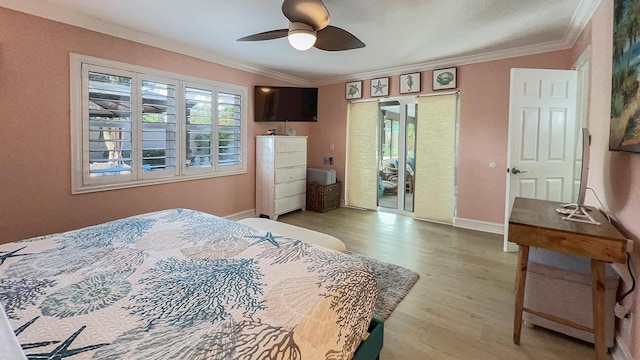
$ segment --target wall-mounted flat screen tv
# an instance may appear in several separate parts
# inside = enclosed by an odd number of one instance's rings
[[[300,121],[317,122],[318,95],[318,88],[260,86],[255,86],[254,91],[254,103],[255,121]]]

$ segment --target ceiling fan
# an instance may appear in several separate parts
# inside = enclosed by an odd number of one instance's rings
[[[268,40],[287,37],[291,45],[298,50],[306,50],[312,47],[328,51],[338,51],[354,49],[365,47],[365,44],[355,36],[341,28],[329,25],[330,20],[330,16],[327,9],[321,0],[285,0],[282,5],[282,11],[285,16],[290,22],[289,29],[280,29],[263,32],[251,35],[236,40],[239,41],[257,41]]]

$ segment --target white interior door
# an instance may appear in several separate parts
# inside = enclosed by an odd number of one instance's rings
[[[515,197],[522,197],[567,202],[572,202],[574,177],[575,145],[578,130],[576,122],[577,72],[572,70],[511,69],[509,124],[507,190],[505,213],[504,251],[515,251],[517,247],[508,241],[508,220]]]

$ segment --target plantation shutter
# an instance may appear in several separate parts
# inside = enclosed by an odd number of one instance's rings
[[[247,87],[227,84],[71,53],[71,190],[74,194],[221,176],[242,174],[247,172],[246,109],[241,108],[246,104]]]
[[[212,168],[212,162],[213,150],[212,146],[213,134],[213,91],[209,89],[202,89],[188,86],[185,88],[186,126],[185,132],[186,148],[186,160],[185,167],[188,169],[201,169]]]
[[[242,147],[241,124],[241,95],[221,92],[218,95],[218,166],[237,166],[241,164],[242,155],[241,153]]]
[[[176,131],[176,84],[158,81],[142,80],[141,94],[142,98],[142,146],[141,150],[142,164],[142,175],[157,176],[161,175],[172,176],[177,173],[176,144],[177,146]]]
[[[124,72],[116,74],[99,71],[99,67],[88,67],[87,76],[83,82],[85,86],[87,104],[85,118],[88,123],[88,145],[88,158],[85,158],[83,167],[86,174],[91,178],[110,176],[127,175],[131,176],[132,163],[132,76],[122,75],[128,73]]]
[[[378,101],[349,103],[347,129],[345,191],[345,205],[359,208],[376,210],[377,206],[378,180],[377,158],[378,124]]]

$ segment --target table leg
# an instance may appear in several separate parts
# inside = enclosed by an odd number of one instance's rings
[[[593,307],[593,321],[594,339],[596,355],[596,359],[605,359],[608,351],[606,344],[605,327],[605,262],[599,260],[591,259],[591,266],[592,297]]]
[[[514,325],[513,340],[514,344],[519,344],[520,340],[522,324],[522,317],[524,301],[524,293],[526,281],[526,277],[528,264],[529,246],[519,245],[516,281],[516,293],[515,306]]]

